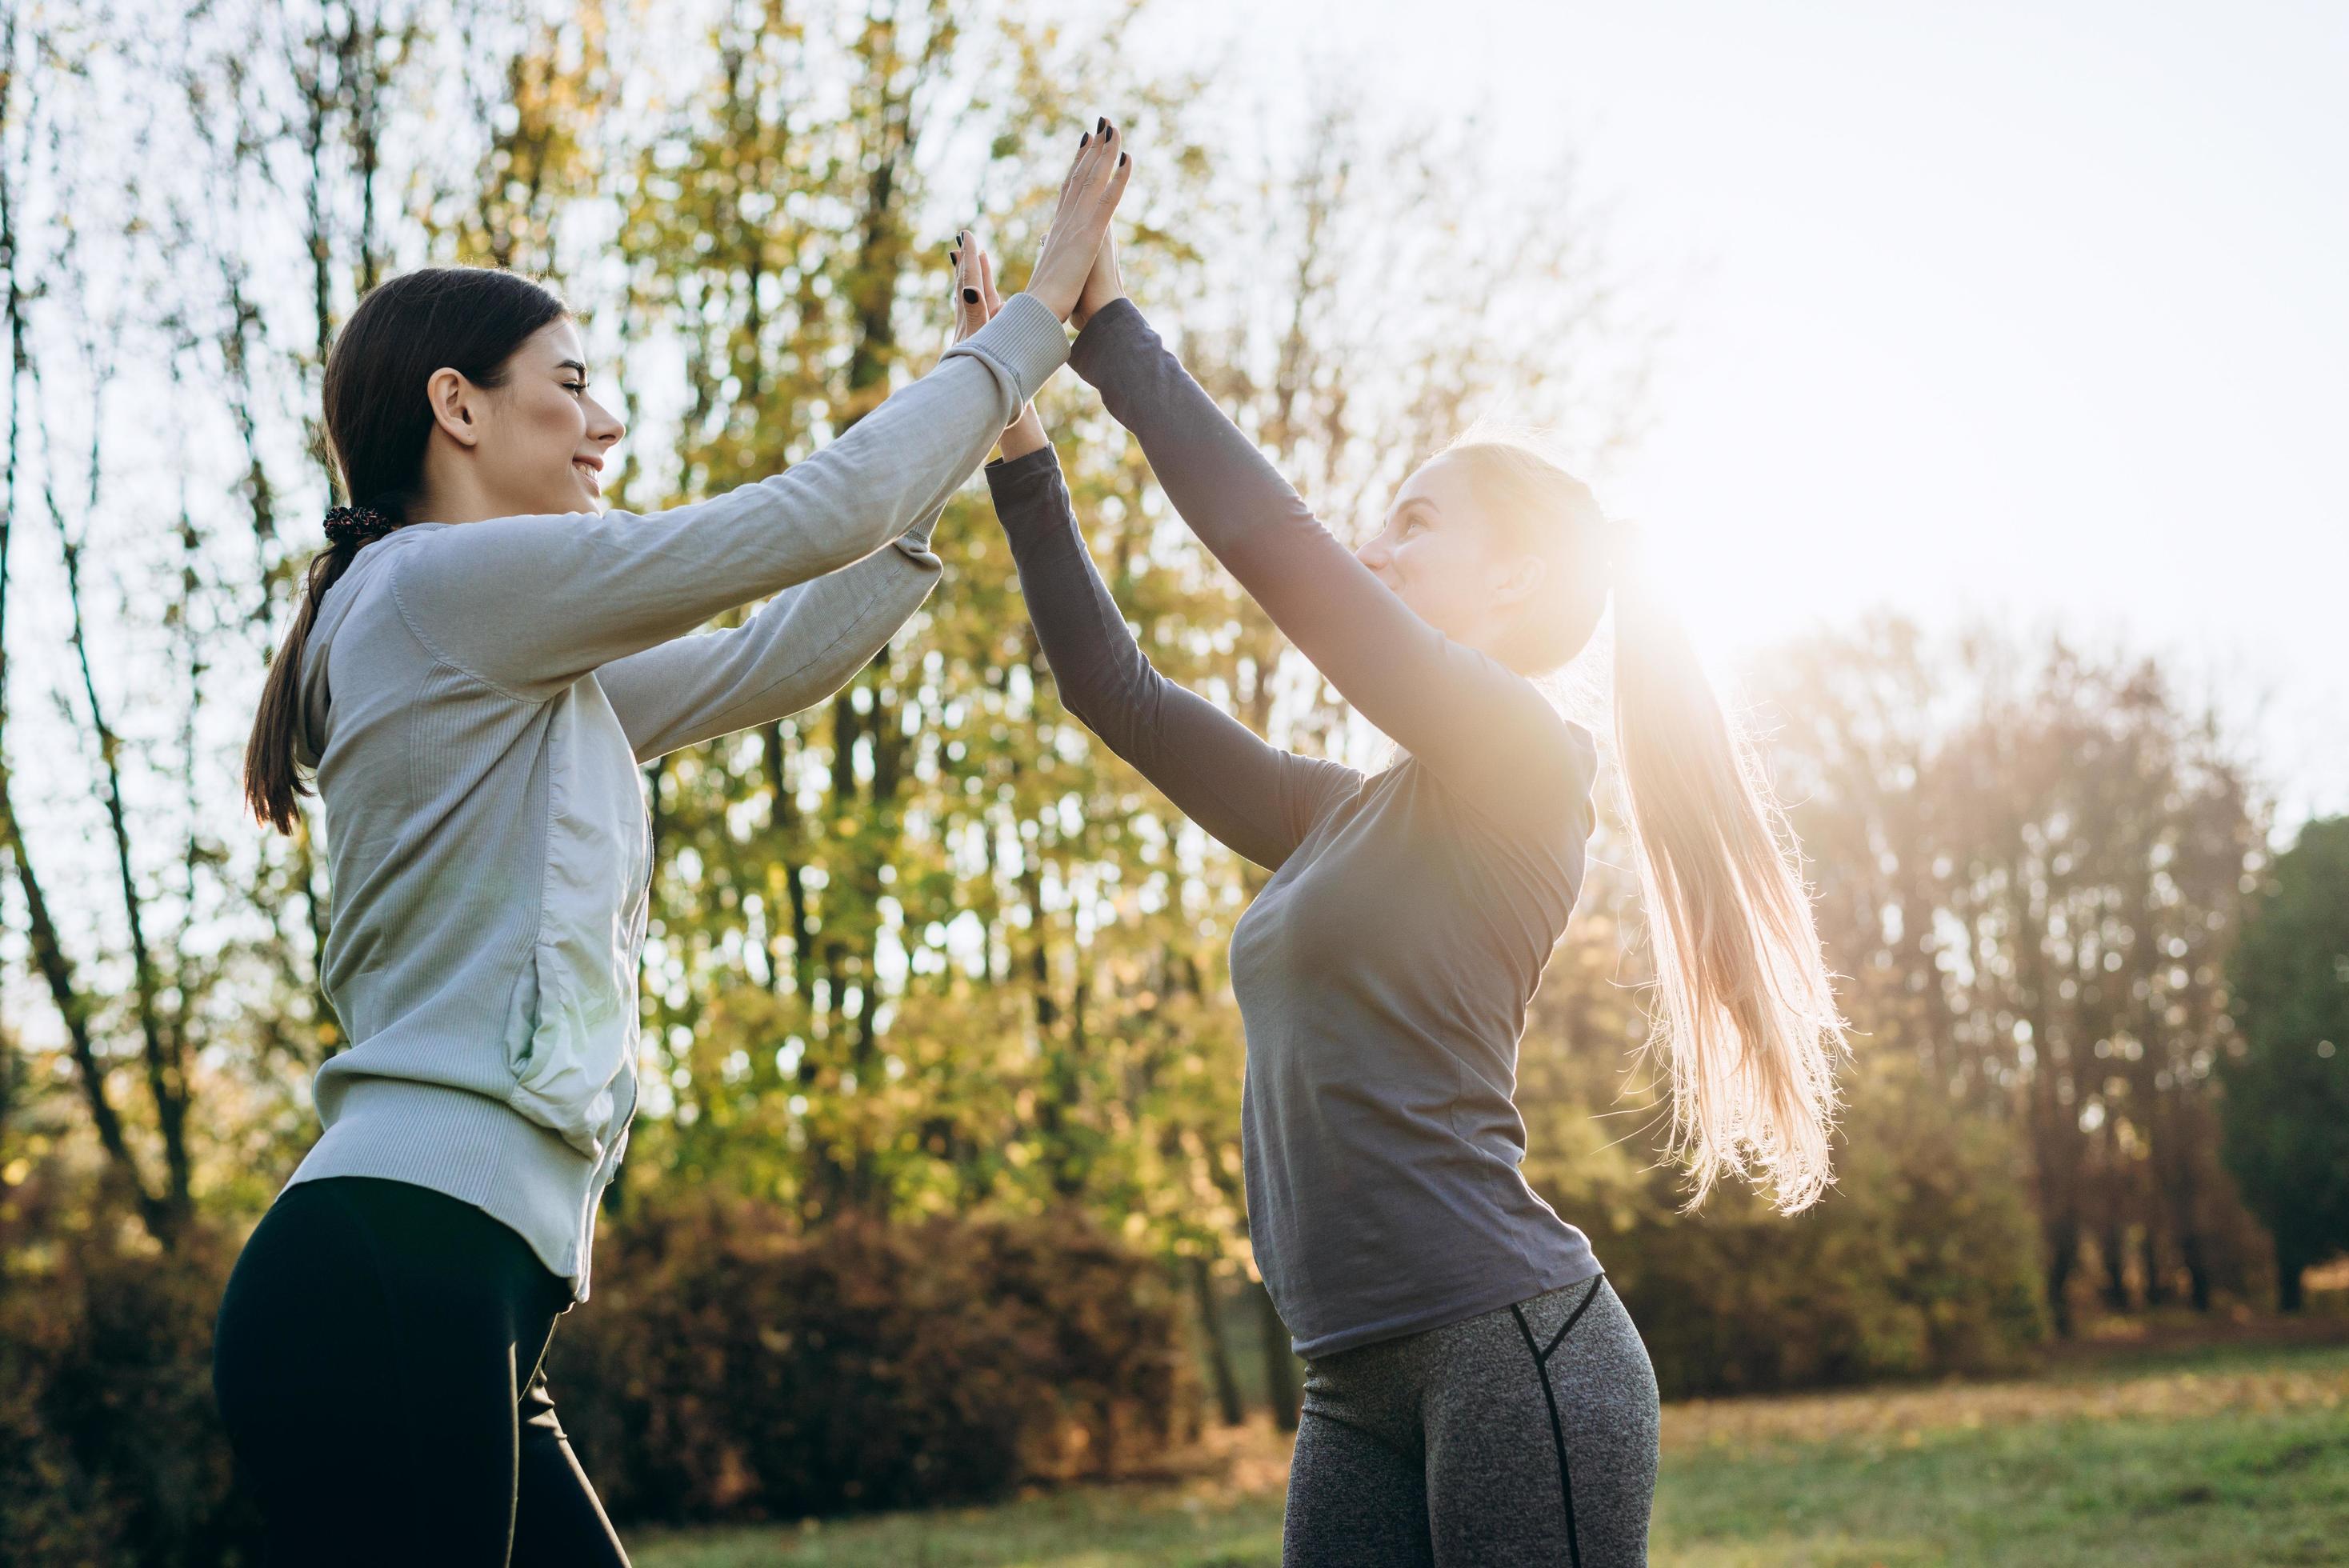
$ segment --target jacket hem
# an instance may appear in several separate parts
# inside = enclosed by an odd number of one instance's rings
[[[428,1188],[479,1208],[517,1233],[551,1273],[571,1284],[574,1302],[586,1301],[595,1209],[609,1172],[601,1163],[584,1158],[561,1137],[491,1098],[450,1086],[405,1078],[354,1078],[343,1085],[336,1117],[285,1185],[331,1176],[358,1175],[401,1181]]]

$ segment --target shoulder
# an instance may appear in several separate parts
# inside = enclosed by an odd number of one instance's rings
[[[1517,706],[1508,720],[1516,733],[1493,738],[1494,757],[1464,779],[1457,768],[1423,767],[1426,776],[1439,784],[1459,810],[1481,820],[1513,841],[1533,841],[1550,848],[1582,844],[1595,826],[1595,788],[1599,764],[1598,745],[1589,728],[1561,715],[1527,682],[1527,703]]]
[[[348,614],[347,607],[389,588],[400,563],[434,535],[448,531],[452,525],[442,523],[416,523],[407,525],[366,544],[319,603],[320,623],[331,614]]]
[[[398,682],[410,679],[421,665],[440,665],[489,691],[513,701],[533,701],[473,675],[432,635],[433,626],[448,619],[419,613],[419,603],[435,604],[432,584],[460,566],[435,561],[459,534],[496,524],[413,523],[367,544],[323,598],[304,663],[344,684],[387,675]]]

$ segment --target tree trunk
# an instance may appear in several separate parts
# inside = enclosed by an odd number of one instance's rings
[[[2106,1228],[2100,1248],[2105,1276],[2103,1293],[2107,1305],[2115,1314],[2126,1314],[2131,1304],[2127,1274],[2127,1245],[2125,1226],[2116,1220]]]
[[[2199,1229],[2189,1229],[2184,1233],[2180,1242],[2184,1265],[2188,1274],[2191,1305],[2196,1312],[2206,1314],[2211,1310],[2212,1298],[2211,1271]]]
[[[1210,1262],[1203,1255],[1195,1255],[1188,1260],[1195,1302],[1206,1345],[1211,1377],[1222,1422],[1227,1426],[1238,1426],[1246,1417],[1217,1303]]]
[[[1263,1340],[1263,1352],[1268,1397],[1277,1426],[1284,1432],[1294,1432],[1299,1425],[1300,1398],[1296,1358],[1290,1347],[1290,1335],[1267,1289],[1260,1284],[1255,1290]]]
[[[2163,1258],[2156,1222],[2149,1220],[2140,1239],[2141,1269],[2144,1274],[2144,1300],[2148,1308],[2168,1305],[2173,1298],[2170,1280]]]
[[[2281,1236],[2274,1243],[2279,1310],[2285,1313],[2299,1313],[2303,1307],[2302,1275],[2306,1262],[2298,1248]]]
[[[2071,1226],[2058,1223],[2048,1226],[2048,1257],[2044,1273],[2045,1290],[2055,1332],[2061,1338],[2071,1338],[2075,1327],[2068,1297],[2068,1287],[2076,1260],[2077,1238]]]

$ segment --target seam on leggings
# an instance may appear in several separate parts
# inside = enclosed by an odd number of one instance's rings
[[[1539,1353],[1539,1358],[1545,1365],[1592,1301],[1606,1277],[1603,1272],[1594,1278],[1590,1288],[1580,1300],[1551,1339],[1548,1346]]]
[[[1578,1534],[1571,1488],[1570,1466],[1556,1396],[1546,1367],[1550,1355],[1594,1297],[1604,1274],[1594,1278],[1591,1290],[1587,1293],[1546,1350],[1537,1346],[1529,1324],[1520,1305],[1513,1303],[1511,1310],[1534,1364],[1544,1394],[1559,1468],[1562,1501],[1567,1524],[1571,1568],[1580,1568]]]

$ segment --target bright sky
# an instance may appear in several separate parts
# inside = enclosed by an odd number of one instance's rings
[[[1938,625],[1975,611],[2163,653],[2250,726],[2291,820],[2349,808],[2349,508],[2339,473],[2349,434],[2349,6],[2320,0],[1919,4],[1443,0],[1178,0],[1147,36],[1153,52],[1227,49],[1274,87],[1308,55],[1348,60],[1367,100],[1447,115],[1475,108],[1528,149],[1577,145],[1591,182],[1620,203],[1613,234],[1673,324],[1640,448],[1600,481],[1602,500],[1688,547],[1690,621],[1720,662],[1814,624],[1890,605]]]

